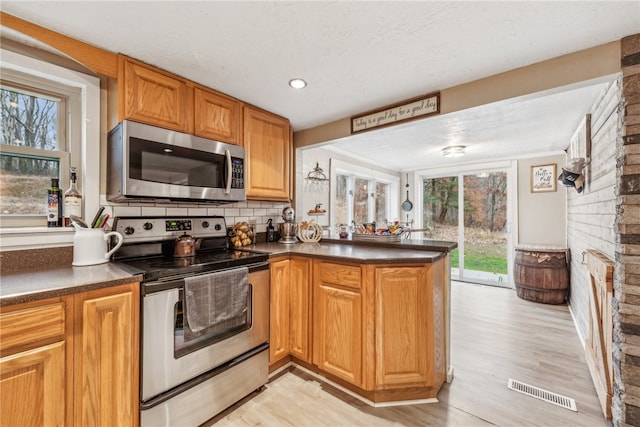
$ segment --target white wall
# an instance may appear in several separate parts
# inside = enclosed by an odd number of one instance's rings
[[[571,269],[569,302],[579,332],[583,340],[587,336],[589,328],[589,293],[590,279],[586,267],[582,262],[582,253],[589,249],[596,249],[614,261],[615,254],[616,178],[616,149],[620,116],[618,109],[620,97],[620,82],[614,80],[603,95],[591,108],[591,163],[586,169],[585,190],[579,194],[573,189],[568,190],[568,222],[567,237],[571,255]],[[577,130],[568,153],[569,157],[586,157],[585,128],[581,126]]]
[[[566,188],[556,181],[556,192],[531,193],[530,184],[531,167],[536,165],[557,164],[557,174],[560,174],[562,167],[565,163],[565,155],[558,155],[518,160],[518,232],[519,240],[516,244],[539,245],[566,247],[566,222],[567,214],[566,201],[567,193]]]

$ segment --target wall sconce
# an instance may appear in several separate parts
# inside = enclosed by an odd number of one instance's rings
[[[461,145],[458,145],[454,146],[448,146],[443,148],[442,151],[442,156],[445,157],[460,157],[464,155],[465,153],[465,149],[466,147]]]

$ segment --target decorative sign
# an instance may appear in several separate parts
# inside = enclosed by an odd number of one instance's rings
[[[556,164],[549,164],[547,165],[531,166],[531,193],[552,192],[556,191]]]
[[[431,115],[438,114],[440,110],[440,92],[427,95],[421,97],[408,100],[401,103],[392,105],[380,110],[365,113],[361,115],[352,117],[351,122],[351,134],[380,127],[392,125],[401,122],[418,119]]]

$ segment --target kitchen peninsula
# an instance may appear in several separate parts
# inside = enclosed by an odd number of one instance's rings
[[[270,372],[276,372],[292,363],[352,392],[371,405],[392,402],[416,402],[435,398],[449,373],[449,252],[457,247],[456,243],[409,241],[381,244],[360,241],[323,239],[320,243],[298,243],[294,244],[264,243],[255,245],[252,249],[270,254],[271,275]]]
[[[269,253],[270,297],[269,371],[274,373],[292,363],[349,391],[371,405],[390,402],[414,403],[435,398],[448,375],[449,252],[456,247],[456,243],[406,241],[381,245],[341,240],[324,239],[319,243],[259,243],[246,249]],[[16,269],[3,272],[3,290],[1,296],[0,337],[20,336],[20,347],[3,348],[3,366],[9,369],[36,350],[52,352],[62,376],[55,376],[51,369],[38,385],[45,394],[50,387],[58,387],[66,392],[57,396],[57,407],[68,409],[59,411],[49,406],[33,412],[71,421],[92,415],[90,410],[77,413],[69,409],[75,404],[86,409],[97,402],[81,393],[80,381],[88,381],[95,377],[94,360],[85,362],[82,369],[71,369],[75,360],[82,360],[92,353],[85,346],[98,342],[111,343],[121,349],[114,353],[102,352],[99,357],[126,374],[121,376],[125,383],[114,381],[101,384],[111,390],[127,390],[118,405],[105,407],[125,425],[134,425],[138,412],[138,361],[140,277],[121,271],[116,263],[80,268],[69,265],[59,265],[34,269],[29,260],[4,252],[3,259],[20,259],[24,267],[12,263]],[[52,333],[44,340],[37,337],[32,340],[10,325],[24,324],[24,313],[33,313],[31,326],[45,321]],[[112,329],[94,328],[102,309],[115,314]],[[109,331],[119,330],[117,344],[110,338]],[[74,341],[75,332],[92,339]],[[45,313],[54,313],[56,321],[42,317]],[[4,385],[21,389],[21,382]],[[3,346],[10,344],[5,338]]]

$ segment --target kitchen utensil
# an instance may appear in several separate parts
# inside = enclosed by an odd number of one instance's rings
[[[195,256],[196,252],[200,247],[202,241],[201,239],[197,239],[185,233],[177,238],[174,245],[174,257],[186,257]]]
[[[123,244],[123,237],[121,233],[114,231],[106,233],[101,229],[92,229],[78,225],[74,222],[75,233],[73,240],[73,266],[86,266],[106,263],[114,252]],[[112,236],[116,237],[117,241],[116,245],[109,251],[107,243]]]
[[[413,207],[413,203],[410,201],[409,196],[409,192],[408,187],[409,189],[408,177],[408,173],[407,175],[407,179],[406,188],[407,188],[406,195],[407,193],[406,199],[402,204],[402,210],[406,212],[407,212],[411,211]]]
[[[73,224],[79,226],[77,227],[85,228],[89,228],[87,224],[81,218],[74,215],[70,215],[70,217],[69,217],[72,223]]]

